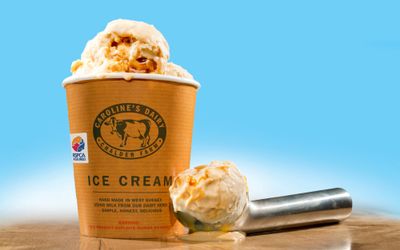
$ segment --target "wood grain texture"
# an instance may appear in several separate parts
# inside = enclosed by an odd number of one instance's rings
[[[166,240],[126,240],[83,237],[79,236],[79,228],[77,223],[67,223],[63,222],[53,223],[20,224],[0,228],[0,249],[200,249],[313,249],[400,249],[400,221],[392,219],[367,215],[353,215],[347,220],[340,224],[329,225],[253,235],[248,235],[245,241],[238,243],[221,242],[213,243],[185,243],[173,238]]]

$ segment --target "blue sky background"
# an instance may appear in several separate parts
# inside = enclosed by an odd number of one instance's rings
[[[71,62],[79,57],[87,41],[104,28],[108,21],[118,18],[141,20],[153,24],[164,34],[170,45],[172,61],[186,67],[202,85],[198,95],[192,153],[192,165],[216,159],[232,159],[248,177],[252,199],[340,186],[348,190],[353,196],[356,209],[373,210],[399,216],[400,212],[400,153],[399,83],[400,55],[400,4],[396,1],[273,1],[201,2],[153,1],[151,6],[144,1],[121,1],[115,2],[97,1],[39,2],[3,1],[0,5],[0,69],[2,74],[0,96],[1,115],[0,174],[0,218],[45,218],[76,215],[65,91],[61,86],[62,80],[68,76]]]

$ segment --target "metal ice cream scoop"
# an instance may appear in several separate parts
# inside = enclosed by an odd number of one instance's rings
[[[218,230],[231,231],[243,231],[248,233],[272,230],[278,230],[288,228],[311,225],[339,222],[350,216],[352,209],[352,200],[349,193],[343,189],[338,188],[324,190],[311,192],[291,195],[252,201],[251,200],[243,213],[237,220],[234,225],[224,226],[202,222],[186,213],[179,211],[175,213],[178,220],[192,231],[214,231]]]

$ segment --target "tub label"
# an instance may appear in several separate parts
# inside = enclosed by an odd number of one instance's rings
[[[123,103],[110,106],[99,113],[95,119],[93,125],[93,133],[96,144],[102,151],[113,157],[129,160],[143,158],[153,154],[159,150],[165,142],[166,136],[166,126],[165,121],[159,113],[151,108],[142,104],[130,103]]]

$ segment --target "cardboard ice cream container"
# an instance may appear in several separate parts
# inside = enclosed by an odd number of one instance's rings
[[[88,236],[112,238],[161,238],[184,233],[184,229],[174,217],[168,189],[177,174],[189,167],[196,92],[200,85],[193,80],[153,74],[119,73],[102,74],[104,75],[78,77],[72,76],[64,80],[63,85],[66,89],[71,140],[71,145],[80,229],[82,235]]]

